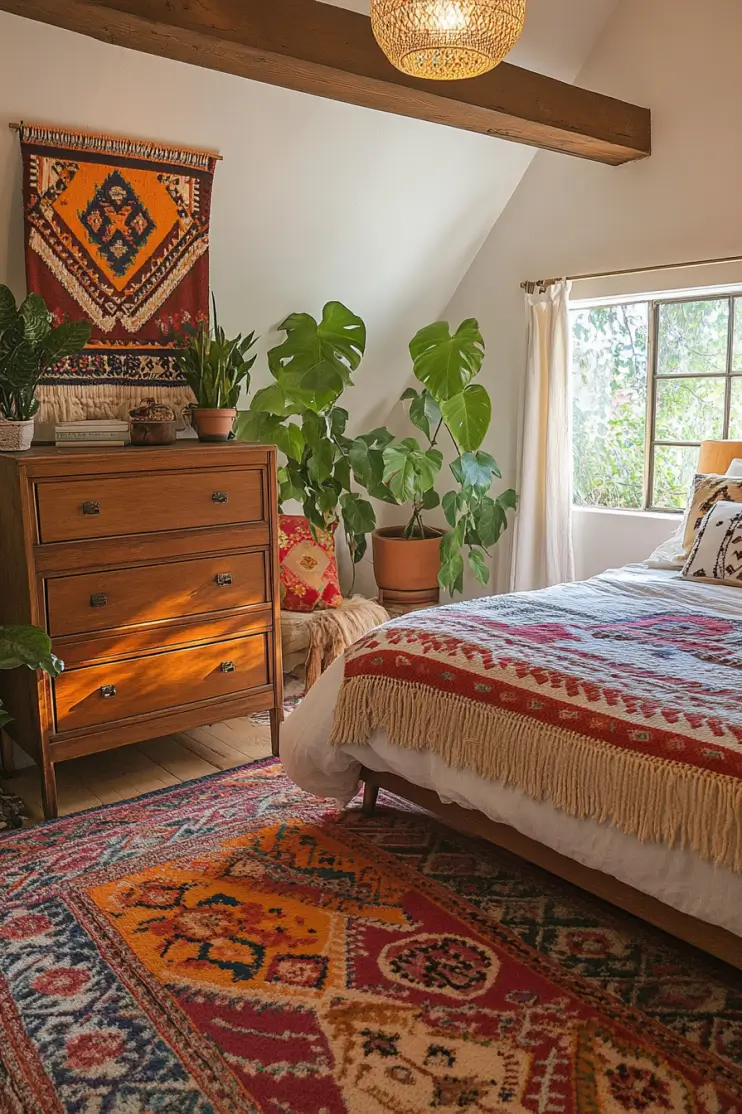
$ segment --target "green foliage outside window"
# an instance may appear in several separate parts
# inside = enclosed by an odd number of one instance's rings
[[[670,510],[683,509],[695,470],[700,441],[709,438],[742,437],[742,298],[717,298],[655,303],[643,302],[588,307],[572,310],[574,418],[574,484],[576,505],[638,509],[649,507]],[[649,469],[645,472],[647,405],[647,390],[654,390]],[[656,346],[656,372],[650,365],[651,338]]]

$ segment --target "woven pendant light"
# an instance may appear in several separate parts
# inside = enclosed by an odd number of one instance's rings
[[[419,78],[447,80],[476,77],[497,66],[514,46],[523,30],[526,0],[371,0],[370,12],[372,29],[378,43],[391,62],[403,72]]]

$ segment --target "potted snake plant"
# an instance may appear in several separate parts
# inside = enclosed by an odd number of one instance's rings
[[[200,441],[228,441],[237,413],[237,405],[243,385],[248,390],[250,385],[250,371],[257,357],[246,355],[259,339],[254,331],[246,336],[239,335],[229,340],[218,321],[216,301],[212,295],[213,313],[213,326],[207,321],[202,321],[180,338],[183,347],[178,353],[179,363],[188,385],[196,396],[192,408],[193,419]]]
[[[43,298],[34,293],[29,294],[18,307],[11,289],[0,284],[0,451],[22,451],[30,448],[33,436],[34,418],[40,407],[36,392],[41,377],[53,364],[80,351],[89,340],[92,325],[84,321],[66,321],[53,328],[51,315]]]

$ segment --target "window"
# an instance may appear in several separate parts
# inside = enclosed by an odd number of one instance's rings
[[[574,484],[576,505],[674,511],[683,508],[695,469],[701,440],[712,438],[742,438],[742,297],[733,295],[698,298],[640,300],[627,304],[608,304],[572,309],[574,416]]]

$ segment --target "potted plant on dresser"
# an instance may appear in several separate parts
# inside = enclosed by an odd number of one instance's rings
[[[91,323],[82,321],[66,321],[53,328],[51,315],[42,297],[31,292],[18,307],[11,289],[0,284],[0,451],[19,451],[29,449],[33,438],[34,419],[39,407],[36,390],[43,375],[56,362],[81,350],[90,338]]]
[[[229,340],[218,320],[216,302],[213,297],[213,327],[206,320],[189,329],[180,340],[183,346],[178,355],[181,369],[196,401],[192,408],[194,423],[200,440],[206,442],[225,441],[229,439],[237,413],[237,405],[243,385],[248,390],[250,385],[250,371],[257,357],[247,355],[258,339],[254,331],[243,338],[241,334]]]
[[[493,498],[490,493],[494,480],[502,475],[494,458],[480,449],[491,423],[492,403],[484,386],[473,382],[481,369],[486,349],[476,319],[467,319],[452,335],[447,322],[437,322],[420,330],[409,345],[415,374],[423,389],[408,388],[401,397],[410,402],[409,418],[426,439],[423,447],[414,436],[380,443],[371,450],[379,454],[383,465],[383,482],[397,504],[411,506],[407,524],[376,530],[373,535],[374,572],[383,600],[398,603],[422,604],[437,602],[439,586],[452,594],[463,591],[464,555],[477,582],[488,584],[490,551],[508,525],[507,511],[516,507],[516,496],[512,488]],[[449,468],[455,485],[440,498],[436,487],[444,461],[441,442],[454,453]],[[426,524],[422,514],[441,505],[449,530],[445,533]]]

